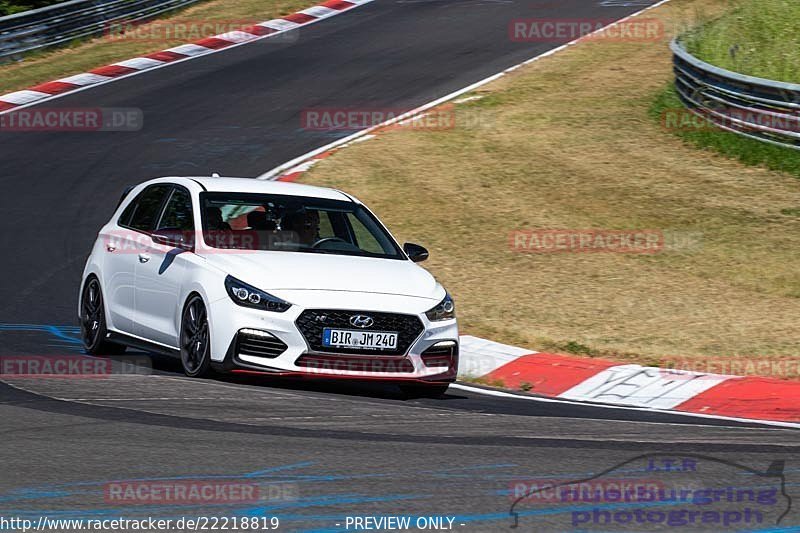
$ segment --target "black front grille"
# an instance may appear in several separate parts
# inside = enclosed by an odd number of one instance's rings
[[[275,358],[282,354],[287,348],[287,345],[275,337],[265,332],[259,332],[259,334],[254,334],[249,332],[239,331],[237,338],[237,353],[240,355],[254,356],[268,358]]]
[[[346,354],[364,354],[405,355],[413,342],[417,339],[424,329],[422,322],[417,316],[400,314],[360,311],[326,310],[306,310],[296,319],[296,325],[303,335],[312,351]],[[324,328],[332,328],[353,330],[370,331],[398,332],[397,349],[375,350],[353,349],[323,347],[322,342]],[[350,318],[355,315],[367,315],[373,319],[373,324],[367,328],[356,328],[350,322]]]

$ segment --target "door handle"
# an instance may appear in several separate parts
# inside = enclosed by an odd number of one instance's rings
[[[140,263],[147,263],[150,259],[151,257],[147,254],[139,254],[138,256]]]
[[[106,247],[108,252],[113,252],[116,250],[116,246],[110,244]]]

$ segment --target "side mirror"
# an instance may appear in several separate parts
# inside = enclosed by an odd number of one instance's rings
[[[153,242],[166,246],[169,246],[189,251],[193,251],[193,232],[189,231],[184,231],[177,229],[166,228],[164,229],[156,230],[151,235]]]
[[[429,253],[427,249],[417,244],[411,243],[406,243],[402,246],[404,251],[411,261],[416,263],[424,261],[428,259]]]

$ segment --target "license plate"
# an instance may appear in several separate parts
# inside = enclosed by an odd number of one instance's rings
[[[326,347],[347,348],[378,349],[395,349],[397,346],[398,333],[394,332],[361,331],[353,330],[345,330],[326,328],[323,331],[322,345]]]

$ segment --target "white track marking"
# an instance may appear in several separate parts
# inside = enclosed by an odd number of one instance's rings
[[[97,85],[108,82],[116,78],[113,78],[108,76],[104,76],[87,72],[56,80],[56,81],[81,86],[86,86]]]
[[[466,377],[477,377],[484,376],[497,369],[523,356],[538,353],[534,351],[503,344],[469,335],[461,335],[460,340],[461,363],[459,370],[459,376]]]
[[[559,395],[560,398],[584,401],[595,401],[605,403],[663,409],[672,409],[717,385],[728,380],[730,376],[715,375],[690,372],[676,372],[653,367],[646,367],[631,364],[610,367],[601,371]]]
[[[10,93],[0,96],[0,101],[6,102],[12,104],[18,104],[23,105],[49,96],[48,93],[30,90],[22,90],[20,91]]]
[[[258,35],[242,31],[236,30],[225,33],[219,34],[212,37],[230,42],[239,43],[245,42],[256,39]]]
[[[324,18],[335,15],[341,11],[337,10],[325,7],[325,6],[318,5],[300,11],[300,13],[319,18]]]
[[[185,55],[190,57],[194,57],[210,53],[214,50],[213,49],[190,43],[191,44],[185,44],[164,50],[168,52],[173,52],[178,54]],[[177,61],[170,63],[173,64],[177,62]]]
[[[295,28],[302,26],[295,22],[287,20],[281,19],[273,19],[271,20],[257,24],[257,25],[265,27],[279,31],[288,31]]]
[[[112,64],[115,65],[130,68],[137,70],[141,70],[153,68],[162,65],[166,62],[144,57],[137,57],[135,58],[119,62]]]
[[[638,412],[647,412],[676,415],[696,418],[729,421],[740,422],[782,428],[800,429],[800,424],[796,423],[770,421],[694,413],[643,407],[630,407],[609,405],[598,403],[569,400],[521,395],[503,391],[474,387],[460,383],[454,383],[449,387],[456,389],[488,396],[531,401],[589,407]],[[652,423],[650,422],[638,422],[642,423]]]

